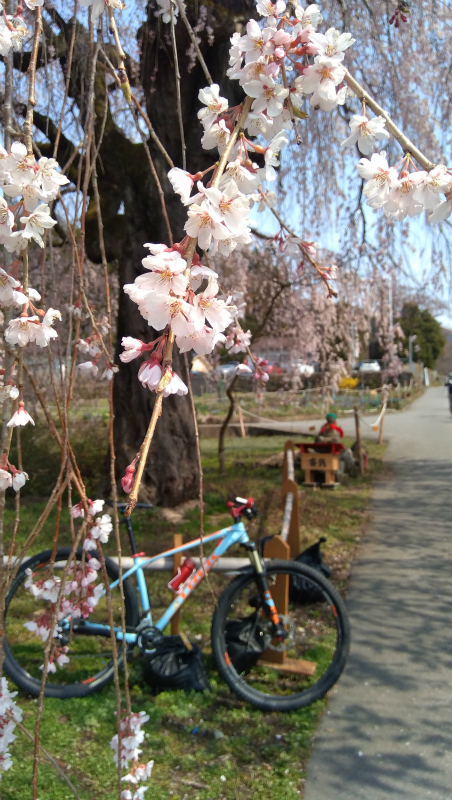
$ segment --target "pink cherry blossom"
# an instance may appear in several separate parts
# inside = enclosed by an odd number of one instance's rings
[[[20,401],[18,409],[13,415],[7,424],[7,427],[13,427],[24,426],[30,422],[34,427],[35,424],[33,420],[30,416],[25,409],[23,401]]]
[[[142,363],[138,372],[138,378],[142,384],[151,390],[156,391],[159,385],[162,375],[162,369],[160,363],[154,359]]]
[[[119,356],[120,360],[124,363],[128,363],[142,355],[142,354],[147,348],[146,344],[139,340],[132,337],[123,337],[121,343],[125,350]]]

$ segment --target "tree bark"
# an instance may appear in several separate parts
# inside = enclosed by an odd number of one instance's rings
[[[142,246],[146,242],[167,242],[167,235],[161,210],[161,203],[142,144],[130,144],[109,117],[100,153],[99,188],[108,260],[117,261],[120,286],[132,282],[144,271],[140,262],[147,252]],[[196,457],[195,429],[188,397],[175,396],[165,399],[144,474],[140,498],[169,507],[197,495],[199,478]],[[150,341],[162,332],[152,330],[139,313],[136,305],[121,290],[120,294],[115,361],[120,367],[114,384],[116,469],[118,481],[134,457],[145,435],[156,395],[143,388],[137,379],[138,361],[123,365],[118,359],[123,335]],[[170,45],[157,50],[159,24],[154,14],[155,6],[148,9],[148,19],[139,32],[141,48],[141,81],[146,93],[147,113],[159,137],[176,166],[182,166],[182,151],[177,114],[175,73]],[[193,173],[209,166],[215,161],[215,151],[207,152],[201,148],[202,129],[197,119],[199,89],[207,84],[198,62],[189,73],[186,53],[191,43],[183,22],[179,19],[176,30],[181,78],[182,111],[187,151],[187,169]],[[228,61],[229,39],[235,29],[245,21],[252,8],[251,0],[216,3],[209,23],[214,28],[215,44],[208,48],[204,40],[200,46],[214,81],[218,82],[232,103],[241,100],[242,91],[225,77]],[[149,139],[148,144],[163,190],[175,242],[183,239],[186,211],[167,179],[168,165],[156,145]],[[89,258],[99,261],[94,207],[89,209],[86,238]],[[175,347],[174,370],[185,379],[182,361]],[[193,2],[188,2],[187,13],[192,25],[196,24]],[[95,100],[99,103],[98,120],[102,119],[102,100],[100,91]],[[154,80],[150,79],[158,56],[158,70]],[[160,34],[164,39],[169,25],[160,28]],[[120,201],[124,201],[124,214],[118,215]]]

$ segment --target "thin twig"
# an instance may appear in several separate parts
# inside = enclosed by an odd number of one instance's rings
[[[181,80],[178,58],[176,37],[175,33],[174,14],[172,6],[170,4],[171,26],[171,36],[173,52],[174,65],[176,85],[176,94],[177,112],[178,118],[182,152],[182,168],[186,171],[186,148],[184,130],[182,113],[181,96],[180,86]]]
[[[61,778],[68,786],[77,800],[81,800],[80,796],[71,781],[55,760],[45,748],[39,743],[39,750],[52,765]],[[16,718],[9,710],[6,710],[6,716],[13,721],[18,728],[30,741],[34,742],[34,738],[30,731],[20,722]]]
[[[184,3],[179,0],[175,0],[179,12],[182,20],[184,23],[194,48],[200,64],[209,85],[212,85],[213,81],[203,56],[200,50],[197,38],[186,15]]]

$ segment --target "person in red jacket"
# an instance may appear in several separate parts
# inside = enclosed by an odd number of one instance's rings
[[[316,441],[334,441],[338,442],[344,435],[343,429],[335,423],[337,418],[336,413],[328,413],[326,416],[326,423],[321,428],[316,438]]]

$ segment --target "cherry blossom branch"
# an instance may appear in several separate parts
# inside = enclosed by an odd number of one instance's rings
[[[28,68],[29,84],[27,110],[23,128],[28,155],[33,155],[33,118],[34,108],[36,104],[35,91],[36,71],[36,67],[38,55],[39,42],[42,31],[42,13],[41,9],[38,5],[35,9],[35,25],[33,42],[29,66]]]
[[[121,626],[123,635],[122,640],[125,697],[127,714],[131,714],[131,706],[127,654],[125,603],[122,563],[122,549],[120,535],[117,503],[118,499],[115,466],[116,459],[114,443],[114,400],[113,395],[114,375],[109,384],[109,436],[110,458],[110,476],[113,510],[114,529],[118,561],[119,587],[121,602]],[[106,254],[103,231],[104,229],[97,183],[97,172],[96,165],[94,165],[93,176],[93,186],[95,199],[98,228],[99,242],[102,264],[104,271],[106,294],[107,314],[109,326],[109,349],[113,354],[112,317],[110,291],[108,276],[108,264]],[[120,727],[118,727],[118,736],[120,739]]]
[[[177,47],[175,32],[174,15],[171,9],[171,35],[173,54],[176,85],[176,97],[177,113],[179,124],[179,128],[181,140],[182,156],[182,168],[186,171],[186,149],[184,129],[182,114],[181,97],[180,85],[181,81],[178,58]]]
[[[197,38],[187,17],[184,3],[179,0],[175,0],[180,16],[186,27],[189,36],[192,43],[202,69],[209,85],[212,85],[213,81],[203,56],[200,50]]]
[[[59,120],[56,137],[55,139],[53,153],[55,159],[57,156],[59,142],[61,135],[63,122],[69,91],[72,69],[72,65],[75,41],[75,37],[77,25],[77,21],[76,17],[78,5],[78,0],[74,0],[74,7],[72,21],[72,31],[67,60],[65,90]]]
[[[389,115],[366,91],[350,73],[346,71],[344,81],[360,100],[364,101],[375,114],[384,118],[388,130],[398,142],[401,146],[405,153],[409,153],[419,164],[422,168],[428,171],[432,170],[435,166],[405,135],[395,124]]]
[[[143,110],[136,96],[132,92],[131,99],[135,106],[140,116],[141,116],[147,127],[150,135],[156,145],[171,168],[174,168],[174,163],[164,147],[158,136],[147,115]],[[104,55],[108,64],[108,58]]]
[[[172,353],[175,335],[171,329],[167,338],[163,357],[162,370],[162,376],[157,391],[157,395],[147,432],[137,455],[138,463],[134,479],[133,485],[125,511],[125,516],[130,516],[138,500],[138,496],[145,465],[157,422],[161,412],[163,397],[163,390],[172,378]],[[237,122],[219,161],[211,184],[212,188],[217,188],[222,176],[235,143],[245,123],[252,104],[252,97],[247,97],[244,102]],[[184,275],[189,277],[197,242],[197,238],[190,238],[185,251],[185,258],[187,266]]]
[[[119,36],[113,11],[112,7],[108,3],[107,8],[110,29],[113,35],[116,47],[118,62],[118,70],[117,70],[119,77],[121,89],[124,95],[125,99],[129,102],[131,98],[131,94],[130,85],[125,66],[125,54],[122,47]]]
[[[320,268],[300,242],[297,244],[304,256],[314,268],[323,282],[324,282],[328,289],[329,294],[335,297],[338,296],[337,292],[331,285],[323,273],[322,269]],[[296,239],[297,237],[294,231],[290,228],[289,228],[280,215],[274,208],[270,208],[271,211],[280,224],[290,235]]]

